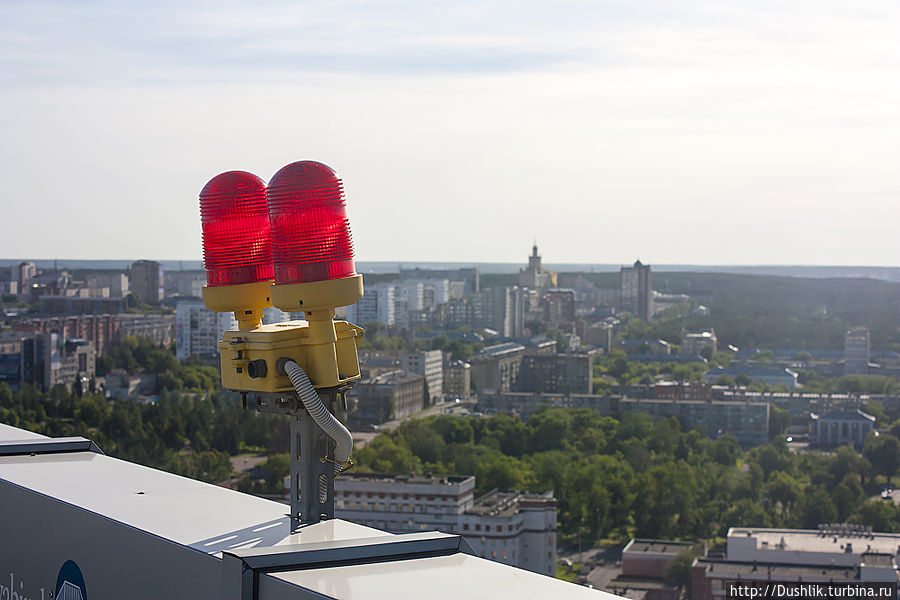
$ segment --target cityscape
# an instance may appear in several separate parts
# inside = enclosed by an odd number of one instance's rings
[[[900,338],[896,305],[900,284],[889,281],[692,272],[659,272],[639,259],[614,271],[557,272],[547,269],[536,242],[516,272],[482,273],[477,267],[409,268],[368,274],[362,299],[337,314],[367,330],[359,354],[361,378],[352,388],[343,417],[354,434],[356,467],[335,480],[335,517],[395,533],[439,530],[463,535],[480,557],[632,598],[719,598],[735,573],[759,581],[895,581],[900,534],[900,372]],[[238,327],[233,314],[210,311],[200,295],[207,277],[201,269],[167,269],[158,261],[137,260],[124,269],[42,268],[26,260],[0,270],[4,325],[0,338],[0,422],[52,435],[85,435],[117,456],[273,499],[286,498],[287,459],[285,426],[269,415],[242,413],[237,395],[219,387],[218,344],[224,332]],[[305,318],[273,307],[264,310],[263,323],[281,323]],[[750,311],[767,330],[748,330],[739,317]]]
[[[0,500],[0,600],[422,600],[784,600],[900,598],[900,156],[900,2],[665,0],[455,0],[451,3],[284,0],[237,2],[6,0],[0,3]]]

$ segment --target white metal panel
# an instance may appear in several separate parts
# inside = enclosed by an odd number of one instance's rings
[[[329,598],[339,598],[343,600],[382,600],[389,598],[396,600],[495,600],[508,597],[544,599],[553,598],[607,600],[622,600],[620,597],[509,566],[464,554],[447,556],[279,573],[273,573],[260,577],[260,600],[277,600],[285,596],[284,582],[290,583]]]
[[[36,439],[46,439],[46,436],[0,423],[0,442],[1,442]]]
[[[384,535],[381,531],[343,521],[330,521],[305,528],[299,534],[288,535],[288,506],[278,503],[90,452],[0,457],[0,479],[211,555],[227,549],[348,539]]]

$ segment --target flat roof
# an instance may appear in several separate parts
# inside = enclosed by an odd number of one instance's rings
[[[508,342],[486,347],[479,353],[470,357],[468,362],[498,357],[507,354],[520,352],[524,352],[525,347],[519,344],[512,342]]]
[[[473,514],[487,516],[506,517],[516,515],[520,510],[520,503],[533,502],[540,503],[556,501],[551,492],[537,493],[530,492],[492,490],[474,501],[473,506],[465,511],[465,514]]]
[[[727,532],[729,541],[733,538],[755,537],[757,550],[778,550],[829,553],[846,553],[846,544],[852,544],[852,554],[879,553],[896,555],[900,549],[900,533],[879,533],[862,531],[856,532],[845,532],[834,530],[803,530],[751,528],[732,528]]]
[[[690,548],[693,544],[690,542],[666,540],[633,538],[623,550],[623,555],[626,553],[632,554],[644,553],[665,554],[674,556],[685,550]]]
[[[716,575],[722,578],[730,578],[742,576],[749,578],[763,578],[773,580],[798,578],[836,580],[858,580],[858,570],[856,566],[820,566],[788,565],[780,563],[765,563],[761,562],[698,558],[693,565],[704,567],[709,574]]]
[[[352,481],[406,484],[457,485],[474,478],[474,476],[458,476],[454,475],[430,474],[420,475],[416,474],[402,475],[396,475],[373,473],[356,473],[348,472],[342,474],[335,482]]]

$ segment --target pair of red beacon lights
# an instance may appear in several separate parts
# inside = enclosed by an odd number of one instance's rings
[[[308,321],[334,318],[333,308],[355,303],[362,296],[362,280],[355,270],[352,241],[342,182],[333,169],[317,161],[298,161],[285,166],[273,176],[268,186],[257,176],[243,171],[229,171],[216,176],[206,184],[200,194],[200,208],[203,237],[204,266],[207,272],[207,285],[204,289],[204,300],[209,308],[221,312],[234,311],[241,330],[252,329],[260,324],[262,308],[273,305],[287,312],[305,311]]]
[[[223,387],[236,390],[279,393],[292,385],[278,364],[290,358],[304,369],[315,387],[338,387],[359,377],[357,347],[364,331],[343,321],[334,321],[335,307],[356,303],[363,295],[362,276],[355,272],[353,248],[342,183],[333,169],[317,161],[300,161],[285,166],[273,176],[267,187],[259,177],[243,171],[229,171],[212,178],[199,194],[207,285],[202,289],[205,306],[217,312],[234,312],[239,330],[226,332],[220,342]],[[273,305],[286,312],[304,312],[307,321],[262,325],[263,309]]]

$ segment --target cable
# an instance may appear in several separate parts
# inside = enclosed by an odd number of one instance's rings
[[[353,445],[352,435],[342,423],[328,411],[303,369],[294,361],[281,359],[278,366],[289,378],[304,406],[318,426],[336,442],[334,457],[334,477],[348,468],[349,460]],[[320,498],[324,501],[327,497],[327,480],[320,476],[319,487]]]

